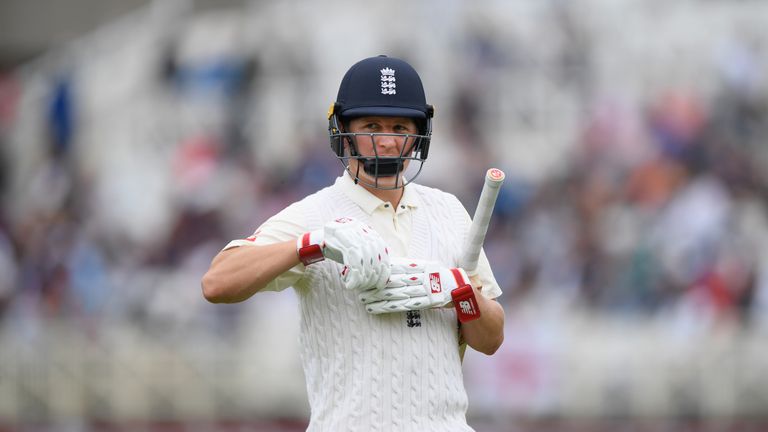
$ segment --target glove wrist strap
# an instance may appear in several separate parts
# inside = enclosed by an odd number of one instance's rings
[[[297,239],[297,252],[299,260],[306,266],[321,261],[325,259],[322,249],[320,245],[311,241],[312,234],[311,232],[307,232]]]
[[[480,318],[480,312],[474,290],[471,286],[463,277],[457,269],[451,269],[457,281],[461,281],[464,283],[459,283],[459,287],[452,290],[451,295],[454,307],[456,309],[458,320],[462,323],[474,320]]]

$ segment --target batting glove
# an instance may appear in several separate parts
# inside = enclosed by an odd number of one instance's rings
[[[359,299],[365,306],[367,311],[372,314],[377,314],[408,311],[444,307],[453,302],[459,321],[464,322],[480,318],[480,313],[475,295],[470,283],[470,279],[462,268],[449,268],[437,262],[416,260],[405,258],[391,258],[391,270],[389,280],[384,288],[373,288],[362,291],[359,295]]]
[[[388,248],[382,237],[369,226],[357,220],[345,217],[329,222],[321,229],[305,233],[297,239],[297,251],[300,261],[305,265],[310,265],[328,258],[334,261],[344,265],[341,274],[344,285],[348,288],[357,290],[384,287],[390,275],[390,261]]]

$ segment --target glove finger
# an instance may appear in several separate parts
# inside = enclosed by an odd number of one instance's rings
[[[384,301],[371,303],[366,306],[366,310],[370,313],[377,314],[408,311],[409,309],[406,308],[405,304],[401,299],[396,301]]]
[[[346,287],[350,289],[364,289],[375,288],[378,275],[375,269],[370,266],[368,266],[357,264],[358,265],[351,264],[347,273],[343,278]]]
[[[369,265],[370,265],[367,283],[368,283],[370,287],[379,287],[379,280],[382,274],[381,261],[381,257],[378,250],[378,246],[377,242],[368,242],[367,245],[368,246],[367,251],[369,254]]]
[[[342,273],[342,280],[344,284],[347,289],[354,290],[362,288],[362,282],[360,275],[360,270],[354,267],[348,266],[346,269],[346,273]]]
[[[382,288],[386,286],[387,282],[389,279],[391,270],[388,261],[388,257],[385,252],[382,256],[382,250],[377,247],[377,260],[375,264],[376,268],[373,283],[373,285],[378,288]]]
[[[424,271],[424,266],[413,260],[399,260],[396,262],[391,262],[390,266],[391,266],[393,273],[406,274],[420,273]]]
[[[385,300],[391,300],[408,299],[409,295],[405,293],[400,289],[386,289],[382,290],[376,289],[371,289],[369,290],[365,290],[360,293],[358,297],[362,303],[367,304],[374,302],[377,302]]]
[[[406,285],[412,286],[413,285],[419,285],[419,286],[423,285],[423,274],[413,274],[409,275],[404,275],[400,280]]]
[[[382,275],[381,263],[384,259],[388,259],[388,255],[380,253],[379,248],[382,244],[361,229],[343,231],[338,233],[336,240],[346,246],[339,246],[343,251],[343,262],[352,269],[358,269],[354,285],[359,288],[366,288],[376,286],[385,286],[379,281],[383,279],[385,283],[390,269],[386,268],[387,274]],[[351,288],[350,284],[347,288]]]
[[[366,281],[366,288],[380,288],[379,284],[378,284],[381,273],[379,266],[373,266],[368,269],[368,277]]]
[[[389,311],[384,310],[382,306],[386,303],[386,301],[383,301],[379,302],[375,302],[365,305],[366,311],[371,314],[379,314],[388,313]]]
[[[400,289],[399,291],[409,298],[425,297],[427,294],[424,285],[411,285]]]
[[[404,286],[415,285],[423,285],[422,276],[417,274],[400,274],[392,273],[389,275],[389,279],[385,285],[392,288]]]
[[[370,265],[365,265],[361,270],[361,282],[360,289],[365,290],[369,290],[377,288],[375,285],[375,279],[372,279],[376,276],[374,267]]]
[[[378,288],[382,288],[386,287],[390,277],[389,266],[382,264],[379,267],[379,275],[375,285]]]
[[[379,295],[380,294],[379,290],[373,289],[363,290],[358,294],[358,298],[361,303],[366,304],[382,300]]]
[[[344,251],[343,262],[348,269],[346,274],[342,274],[345,285],[347,288],[354,289],[353,287],[362,287],[364,283],[363,276],[364,270],[361,256],[358,250],[354,249],[349,249]]]
[[[420,310],[429,308],[433,306],[430,302],[428,296],[418,296],[420,297],[411,298],[399,301],[403,303],[402,306],[406,310]]]
[[[387,300],[396,300],[407,299],[411,297],[406,291],[408,287],[403,288],[391,289],[382,290],[382,296],[381,294],[382,299]]]
[[[388,288],[397,288],[402,287],[407,285],[406,283],[402,281],[401,275],[396,275],[390,274],[389,278],[386,283],[385,287]]]

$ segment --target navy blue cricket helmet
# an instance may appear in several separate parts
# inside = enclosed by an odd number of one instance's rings
[[[378,183],[378,178],[398,176],[395,186],[387,189],[399,188],[412,181],[421,171],[423,163],[427,158],[432,131],[431,122],[434,112],[432,105],[427,104],[423,84],[416,70],[409,64],[401,59],[382,55],[364,59],[354,64],[346,73],[341,82],[336,100],[331,106],[328,113],[330,145],[334,153],[357,182],[361,181],[358,174],[349,169],[349,159],[356,159],[360,161],[365,172],[376,180],[370,187],[383,188]],[[418,135],[351,133],[344,131],[350,119],[367,116],[383,116],[412,118],[419,127]],[[377,154],[365,156],[358,154],[356,138],[361,135],[374,137],[378,135],[397,135],[403,137],[406,142],[399,157],[384,157]],[[400,179],[405,163],[409,160],[419,165],[406,181]]]

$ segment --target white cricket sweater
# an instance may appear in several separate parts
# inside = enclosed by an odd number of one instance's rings
[[[298,294],[301,312],[300,339],[301,357],[306,379],[311,415],[308,431],[317,432],[364,431],[434,432],[472,431],[465,421],[468,402],[463,380],[459,350],[458,322],[453,308],[375,315],[368,314],[358,300],[356,292],[344,288],[340,276],[341,266],[329,259],[306,267],[298,266],[277,279],[265,289],[281,290],[290,283]],[[409,201],[417,203],[412,209],[410,234],[405,257],[437,261],[457,266],[471,219],[456,197],[442,191],[412,183],[406,187]],[[343,176],[334,184],[295,203],[262,225],[253,236],[257,245],[298,237],[299,233],[321,228],[328,221],[341,217],[352,217],[371,224],[371,216],[360,206],[360,192]],[[501,294],[484,255],[480,259],[480,275],[483,281],[483,295],[493,298]],[[237,239],[227,247],[255,243]],[[396,241],[381,233],[386,241]]]
[[[300,337],[311,412],[309,431],[406,431],[423,432],[472,431],[464,419],[468,403],[462,376],[457,319],[454,309],[431,309],[412,314],[400,313],[377,315],[368,314],[357,299],[357,293],[346,289],[341,282],[339,264],[328,260],[307,267],[304,278],[296,285],[300,300],[302,321]],[[414,212],[407,257],[434,260],[454,264],[458,262],[468,224],[466,211],[452,195],[411,183],[422,203]],[[321,228],[327,221],[344,216],[366,221],[370,217],[338,188],[330,187],[310,196],[301,202],[310,230]]]

